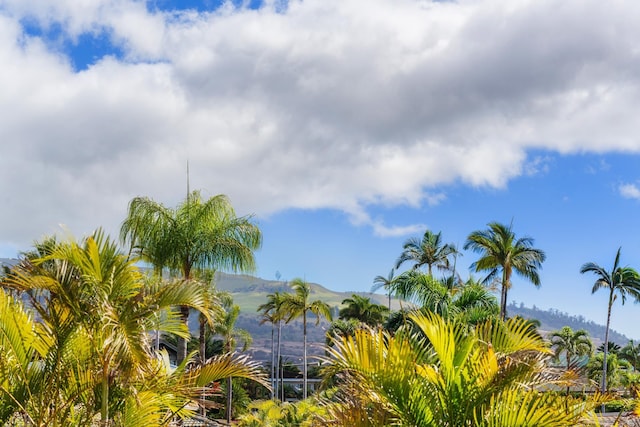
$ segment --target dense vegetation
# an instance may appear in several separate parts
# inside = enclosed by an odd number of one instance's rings
[[[544,337],[539,331],[539,322],[515,315],[506,304],[514,273],[539,286],[538,270],[546,258],[530,237],[517,237],[512,226],[491,222],[486,229],[472,232],[464,246],[480,255],[472,268],[487,275],[482,280],[462,279],[453,270],[458,248],[443,242],[442,235],[427,230],[422,238],[407,239],[390,274],[374,278],[374,289],[384,289],[389,297],[383,305],[357,293],[344,298],[338,312],[312,293],[309,283],[295,278],[268,295],[257,309],[262,323],[270,326],[270,362],[261,367],[242,354],[252,339],[238,324],[240,307],[213,282],[214,270],[250,271],[263,236],[250,217],[238,217],[224,195],[205,200],[194,191],[174,210],[144,197],[132,200],[120,234],[124,249],[100,231],[79,241],[43,240],[2,275],[0,294],[0,426],[165,426],[184,420],[223,418],[240,426],[410,426],[491,427],[591,425],[594,408],[611,400],[614,392],[630,398],[616,407],[630,408],[640,386],[640,346],[630,341],[622,346],[608,341],[595,350],[588,332],[565,325]],[[640,277],[634,269],[620,266],[620,250],[611,270],[586,262],[580,272],[596,275],[592,293],[602,289],[609,291],[608,320],[615,302],[640,298]],[[300,366],[282,358],[282,335],[296,318],[301,320],[303,358]],[[323,355],[311,363],[307,359],[307,331],[324,318],[328,322]],[[190,312],[198,313],[197,336],[192,336],[187,323]],[[153,267],[146,273],[137,266],[141,260]],[[318,391],[308,379],[323,379]],[[399,310],[391,306],[391,297],[399,301]],[[303,399],[296,403],[282,401],[292,398]],[[608,321],[603,335],[609,337]]]

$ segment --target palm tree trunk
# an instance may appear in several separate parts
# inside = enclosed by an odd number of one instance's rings
[[[272,322],[271,341],[271,363],[270,382],[272,387],[271,394],[271,400],[273,400],[275,395],[275,383],[277,380],[274,381],[275,367],[275,343],[274,339],[275,329],[275,324],[276,323]]]
[[[200,362],[200,366],[204,366],[206,362],[206,353],[205,330],[205,320],[204,316],[200,315],[199,320],[199,344]],[[205,389],[203,386],[203,391],[201,395],[202,404],[201,407],[201,415],[204,417],[206,414],[206,409],[204,404],[205,398]]]
[[[569,399],[570,387],[568,384],[566,389],[565,404],[565,408],[567,415],[569,412]],[[569,353],[567,351],[566,355],[567,361],[567,372],[571,371],[571,366],[570,362],[571,358]]]
[[[199,349],[201,366],[204,366],[206,359],[206,353],[205,330],[205,323],[206,321],[203,316],[200,316],[199,321]]]
[[[281,337],[282,321],[278,319],[278,328],[277,347],[276,370],[276,388],[275,393],[277,399],[278,397],[278,377],[282,380],[283,376],[280,369],[281,361]],[[282,382],[280,388],[284,389]],[[281,400],[284,401],[284,394]]]
[[[109,382],[108,369],[109,363],[106,361],[103,362],[102,383],[102,391],[101,414],[101,424],[104,426],[108,426],[109,422],[109,416],[108,412],[109,402]]]
[[[507,294],[509,283],[509,276],[505,268],[503,266],[503,274],[501,288],[501,293],[500,314],[500,318],[503,322],[506,317],[507,298]]]
[[[187,357],[187,340],[178,336],[177,349],[177,365],[181,364]],[[180,306],[181,320],[186,326],[188,329],[189,307],[187,306]]]
[[[306,400],[307,398],[307,323],[306,310],[303,313],[303,399]]]
[[[232,378],[230,377],[226,379],[227,392],[227,396],[226,419],[228,425],[231,425],[232,413],[232,400],[233,396],[232,389]]]
[[[601,392],[604,393],[606,392],[607,386],[608,350],[608,344],[610,321],[611,312],[613,301],[614,289],[615,288],[611,287],[608,306],[607,319],[605,333],[604,350],[603,371],[601,388]],[[604,403],[603,405],[603,411],[604,409]]]

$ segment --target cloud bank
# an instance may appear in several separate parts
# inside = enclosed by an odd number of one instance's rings
[[[173,206],[185,195],[185,162],[190,164],[192,185],[207,194],[228,193],[239,212],[264,216],[290,208],[312,209],[327,208],[345,211],[356,225],[367,225],[380,236],[416,232],[418,225],[386,225],[383,219],[370,217],[367,206],[419,206],[440,201],[448,184],[503,187],[515,176],[540,172],[548,160],[527,158],[531,149],[560,153],[640,151],[636,115],[640,107],[640,26],[640,2],[583,0],[462,0],[454,3],[410,0],[342,0],[266,1],[260,9],[239,8],[229,3],[209,12],[182,10],[161,11],[150,1],[0,0],[0,138],[2,145],[0,231],[3,241],[22,245],[64,223],[80,234],[101,225],[116,231],[131,197],[144,194]],[[79,72],[62,46],[77,44],[86,36],[105,36],[119,54],[100,57]],[[29,30],[29,26],[41,28],[46,37]]]

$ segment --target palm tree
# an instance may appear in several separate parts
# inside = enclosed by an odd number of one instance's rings
[[[187,195],[186,199],[174,209],[169,208],[146,197],[137,197],[130,202],[127,217],[121,226],[120,235],[122,242],[130,244],[130,251],[138,255],[153,266],[156,273],[160,274],[164,268],[168,268],[172,273],[179,272],[185,282],[192,280],[192,270],[212,269],[217,270],[252,271],[255,267],[254,251],[260,248],[263,237],[258,227],[251,221],[251,217],[237,217],[231,204],[225,195],[218,195],[203,201],[199,192],[195,191]],[[178,361],[186,359],[187,350],[186,340],[180,339],[178,343]],[[182,321],[187,324],[189,313],[188,307],[182,305],[181,310]]]
[[[619,355],[620,349],[621,351],[621,346],[614,342],[610,341],[608,341],[606,347],[608,353]],[[602,352],[606,351],[605,350],[605,343],[603,342],[598,346],[596,350]]]
[[[550,335],[551,346],[554,350],[556,359],[559,359],[560,355],[564,353],[566,361],[566,368],[567,372],[571,371],[572,364],[577,360],[573,358],[579,358],[583,356],[587,356],[591,354],[593,350],[593,345],[588,333],[582,329],[575,331],[568,326],[564,326],[561,330],[553,331]],[[569,393],[569,386],[567,386],[567,397]]]
[[[383,288],[387,291],[388,297],[388,308],[391,312],[391,297],[392,295],[391,290],[393,286],[395,279],[394,274],[396,269],[392,268],[389,273],[386,277],[379,275],[374,278],[374,284],[372,287],[371,292],[376,292],[378,289]]]
[[[362,328],[363,324],[357,320],[353,319],[339,319],[332,322],[325,335],[325,341],[327,346],[332,346],[334,341],[339,337],[354,336],[356,329]]]
[[[594,273],[597,277],[592,289],[592,294],[602,288],[609,290],[609,294],[607,310],[607,317],[604,342],[609,342],[609,332],[611,313],[613,303],[618,296],[620,296],[622,305],[625,303],[627,296],[633,297],[636,301],[640,300],[640,278],[637,272],[633,268],[620,266],[620,258],[621,248],[618,248],[612,269],[608,271],[604,268],[592,262],[586,263],[581,267],[580,272],[583,274],[589,272]],[[607,379],[608,347],[605,345],[604,350],[602,376],[601,391],[605,393],[607,385]]]
[[[365,297],[355,294],[353,294],[351,298],[347,298],[342,301],[344,307],[339,310],[339,318],[345,320],[354,319],[370,326],[375,326],[381,324],[386,318],[389,312],[388,308],[379,304],[372,303],[370,298]]]
[[[497,277],[501,272],[501,283],[500,318],[504,320],[506,316],[507,293],[511,286],[511,277],[513,272],[529,280],[536,286],[540,286],[540,280],[538,272],[546,257],[545,253],[541,250],[533,248],[533,239],[529,237],[524,237],[517,239],[512,229],[512,225],[506,226],[496,222],[488,223],[488,230],[473,231],[468,237],[463,249],[470,249],[474,252],[481,254],[481,258],[470,266],[477,272],[490,271],[484,281],[485,283]]]
[[[449,258],[458,254],[456,247],[452,244],[442,244],[441,233],[434,233],[427,229],[421,239],[415,238],[411,238],[406,241],[403,246],[403,251],[396,263],[396,269],[402,264],[407,261],[412,261],[415,270],[427,264],[429,276],[432,274],[432,266],[442,270],[450,270],[451,266]]]
[[[281,307],[286,316],[286,322],[288,323],[292,320],[302,316],[303,320],[303,399],[307,399],[307,313],[310,312],[316,316],[316,326],[319,322],[322,315],[329,320],[332,321],[331,308],[327,303],[319,300],[309,301],[312,291],[309,283],[301,279],[297,278],[291,281],[290,285],[294,293],[292,294],[285,294]]]
[[[640,344],[635,344],[633,340],[629,340],[629,341],[619,352],[619,357],[630,362],[635,370],[637,371],[639,367],[640,355]]]
[[[436,313],[446,318],[451,319],[458,317],[471,325],[482,322],[497,315],[498,307],[495,298],[487,288],[471,279],[463,283],[455,282],[453,287],[448,279],[439,280],[428,274],[417,270],[409,270],[397,277],[393,284],[393,292],[399,297],[418,305],[422,310]]]
[[[282,311],[282,304],[284,295],[279,292],[275,292],[267,295],[267,302],[259,306],[256,310],[262,313],[261,324],[268,322],[272,324],[272,330],[271,339],[272,343],[271,348],[272,352],[271,371],[272,387],[271,398],[273,399],[278,396],[278,382],[280,359],[280,349],[281,325],[284,314]],[[276,324],[278,325],[277,342],[277,354],[274,350],[274,333]]]
[[[235,328],[235,324],[238,318],[240,311],[240,306],[233,304],[226,304],[226,313],[222,321],[216,324],[213,331],[216,334],[221,336],[223,341],[223,348],[225,353],[231,353],[235,350],[237,340],[242,340],[242,351],[246,351],[251,344],[252,338],[247,330]],[[226,378],[226,398],[227,402],[226,409],[226,423],[230,425],[232,416],[232,377]]]

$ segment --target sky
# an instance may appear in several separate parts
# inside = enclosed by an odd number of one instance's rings
[[[264,245],[257,255],[257,276],[267,279],[300,277],[338,291],[369,291],[376,275],[388,275],[408,238],[422,236],[426,228],[441,233],[444,241],[463,247],[468,234],[494,221],[512,225],[517,237],[530,236],[546,254],[539,288],[517,277],[507,299],[606,322],[606,293],[590,294],[595,277],[578,273],[582,264],[592,261],[609,269],[620,246],[624,265],[640,268],[640,17],[640,2],[617,0],[471,0],[449,1],[407,0],[260,0],[227,2],[204,0],[0,0],[0,257],[14,257],[48,234],[83,236],[100,226],[116,239],[130,199],[144,195],[173,208],[185,197],[188,162],[190,186],[206,197],[226,193],[239,215],[251,215],[263,231]],[[615,303],[611,327],[637,340],[640,305]],[[477,254],[463,251],[456,268],[463,277],[483,275],[468,271]]]

